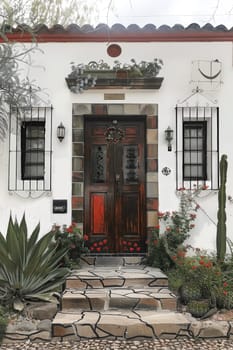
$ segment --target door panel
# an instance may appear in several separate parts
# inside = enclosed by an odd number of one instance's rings
[[[94,193],[95,194],[92,193],[90,197],[91,201],[91,231],[94,235],[97,234],[97,235],[101,233],[107,234],[107,225],[105,212],[106,204],[106,194]]]
[[[145,234],[146,230],[145,213],[145,122],[144,117],[131,117],[112,117],[85,117],[85,124],[85,228],[84,226],[85,233],[89,235],[89,244],[92,252],[125,253],[137,253],[145,251]]]

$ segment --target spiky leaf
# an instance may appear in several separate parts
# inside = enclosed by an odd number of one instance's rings
[[[0,263],[0,299],[12,304],[17,310],[21,309],[22,304],[25,300],[36,299],[42,299],[46,300],[51,299],[51,294],[64,282],[65,278],[70,271],[66,268],[59,268],[59,262],[67,252],[67,249],[62,249],[58,251],[56,245],[52,244],[53,240],[53,233],[48,233],[38,240],[39,230],[39,224],[34,230],[31,236],[28,237],[25,218],[24,215],[19,225],[16,219],[14,223],[10,216],[6,238],[0,233],[0,252],[1,256]]]

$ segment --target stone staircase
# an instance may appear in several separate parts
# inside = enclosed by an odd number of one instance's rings
[[[82,266],[80,270],[75,270],[67,279],[61,302],[61,309],[54,318],[52,328],[53,337],[59,340],[103,339],[125,339],[158,338],[166,337],[173,338],[179,335],[188,335],[190,322],[185,315],[176,312],[176,296],[169,291],[167,277],[159,269],[143,266],[141,257],[87,257],[82,259]]]

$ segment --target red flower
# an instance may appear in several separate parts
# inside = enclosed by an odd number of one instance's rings
[[[185,257],[185,254],[187,254],[183,251],[178,251],[177,255],[180,257]]]
[[[163,212],[158,212],[158,217],[161,218],[165,215],[164,214]]]
[[[123,245],[127,245],[127,241],[123,241],[122,243]]]
[[[84,234],[83,237],[84,241],[88,241],[89,238],[87,234]]]
[[[142,251],[141,250],[141,247],[137,247],[136,250],[138,252]]]
[[[104,239],[103,242],[104,245],[108,244],[107,243],[107,239]]]
[[[205,266],[207,268],[211,268],[213,266],[212,261],[211,263],[210,261],[206,263]]]
[[[132,247],[130,247],[129,251],[132,252],[134,251],[134,248]]]
[[[130,246],[133,244],[130,242],[128,242],[127,245]]]
[[[204,260],[200,260],[199,263],[200,265],[204,265],[205,263],[205,261]]]
[[[227,281],[226,283],[225,281],[223,284],[224,287],[227,287],[228,285]]]
[[[71,233],[73,233],[73,228],[74,227],[70,226],[66,229],[66,232]]]
[[[93,242],[93,246],[96,247],[99,245],[95,242],[94,244]]]
[[[197,267],[198,266],[194,265],[191,267],[193,270],[197,269]]]
[[[229,293],[225,290],[223,290],[223,294],[226,295]]]
[[[102,251],[101,250],[101,247],[97,247],[96,250],[98,252]]]
[[[160,230],[158,229],[160,229],[160,225],[156,225],[155,228],[156,229]]]
[[[90,250],[93,251],[94,249],[93,245],[92,247],[91,245]]]
[[[135,247],[139,246],[138,245],[136,241],[133,245]]]
[[[101,240],[99,243],[100,248],[102,245],[103,247],[103,242]]]

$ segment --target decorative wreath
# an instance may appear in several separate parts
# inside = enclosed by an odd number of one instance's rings
[[[120,128],[113,126],[111,126],[107,128],[104,134],[105,137],[108,143],[117,143],[121,141],[124,136],[124,131]]]

